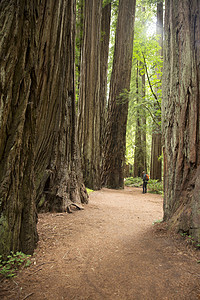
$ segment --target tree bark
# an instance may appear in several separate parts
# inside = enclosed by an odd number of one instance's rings
[[[163,115],[162,121],[164,150],[164,187],[165,191],[164,198],[164,219],[170,222],[177,230],[186,232],[191,234],[195,240],[200,241],[200,130],[199,126],[200,116],[199,94],[200,90],[200,71],[199,67],[200,63],[200,49],[199,45],[200,35],[200,2],[196,0],[194,1],[183,1],[171,0],[166,2],[164,62],[163,99],[162,109]]]
[[[128,94],[130,86],[131,70],[132,63],[133,45],[134,20],[135,18],[135,1],[131,0],[121,0],[119,3],[119,10],[116,33],[114,56],[112,73],[111,78],[108,111],[108,117],[106,131],[105,157],[104,162],[104,183],[107,187],[114,188],[123,188],[124,186],[125,151],[126,147],[126,129],[128,109]]]
[[[35,19],[33,14],[34,6],[34,2],[19,1],[16,7],[16,1],[1,1],[0,6],[0,23],[2,30],[0,49],[1,65],[1,73],[0,71],[1,83],[0,87],[1,95],[0,122],[0,138],[1,142],[0,147],[0,254],[8,253],[12,250],[16,250],[21,249],[25,252],[32,252],[36,244],[38,238],[36,229],[37,213],[36,214],[35,199],[36,193],[34,181],[34,165],[35,153],[34,149],[35,137],[36,109],[36,95],[35,91],[36,79],[34,64],[35,57],[34,50],[31,53],[30,48],[35,49],[34,41],[29,38],[35,34]]]
[[[36,203],[43,202],[50,208],[58,211],[63,210],[74,201],[87,201],[87,195],[84,188],[79,167],[75,131],[75,104],[74,81],[74,4],[73,0],[44,1],[27,1],[21,0],[17,1],[0,1],[0,23],[2,30],[0,49],[1,64],[0,81],[1,100],[0,113],[0,218],[0,253],[5,255],[11,250],[15,251],[20,250],[26,253],[33,253],[38,239],[36,227],[37,219]]]
[[[38,42],[39,46],[37,74],[38,80],[37,99],[41,99],[38,104],[36,130],[38,135],[36,149],[35,171],[36,175],[37,207],[44,201],[43,209],[54,211],[66,211],[68,206],[74,202],[80,203],[85,201],[84,198],[85,193],[83,184],[83,180],[80,168],[80,161],[76,138],[75,94],[74,64],[75,60],[75,4],[73,0],[63,1],[63,0],[56,4],[50,1],[45,2],[39,7],[40,15],[37,30],[40,34]],[[45,25],[42,23],[45,18]]]
[[[82,61],[81,54],[82,56],[83,38],[83,19],[84,11],[83,13],[84,4],[84,0],[77,0],[76,3],[77,8],[76,11],[77,11],[76,16],[76,97],[80,96],[79,95],[80,77],[81,59]]]
[[[110,32],[111,10],[111,3],[105,5],[102,9],[101,35],[101,44],[100,63],[101,61],[100,68],[100,91],[99,95],[100,103],[100,154],[101,160],[100,164],[101,176],[102,179],[103,161],[104,157],[105,135],[106,124],[107,114],[107,84],[108,62],[109,50]]]
[[[162,154],[162,137],[161,128],[154,124],[153,127],[152,137],[151,152],[151,162],[150,173],[151,179],[156,179],[160,181],[162,180],[162,160],[158,158],[160,158]],[[157,3],[157,17],[156,32],[159,36],[159,44],[161,48],[158,54],[162,57],[163,55],[163,1]],[[159,109],[157,105],[155,103],[155,110]],[[158,123],[161,122],[160,116],[157,120]],[[157,78],[161,79],[159,74],[157,74]]]
[[[143,152],[143,170],[146,170],[147,173],[147,154],[146,139],[147,129],[146,114],[146,110],[144,109],[142,109],[141,124],[142,122],[142,133],[141,140]],[[142,101],[144,101],[146,96],[146,86],[145,73],[141,75],[142,83]],[[144,66],[143,67],[144,69]],[[141,177],[141,174],[140,175]]]
[[[144,101],[145,93],[145,74],[141,75],[139,73],[139,62],[137,62],[136,77],[136,95],[137,99],[136,118],[135,140],[134,162],[134,177],[141,177],[144,169],[146,173],[146,120],[145,113],[144,109],[140,106],[141,101]]]
[[[151,179],[153,179],[161,181],[162,179],[162,161],[163,160],[159,159],[162,154],[162,136],[161,132],[156,132],[155,130],[152,134],[151,151],[151,160],[150,175]]]
[[[79,132],[79,142],[81,153],[83,174],[86,186],[92,189],[101,189],[100,168],[100,103],[99,99],[100,87],[100,72],[101,28],[102,0],[89,0],[85,2],[83,48],[81,70],[80,88],[79,107],[78,132]]]

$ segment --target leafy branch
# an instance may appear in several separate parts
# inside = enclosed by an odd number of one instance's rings
[[[155,124],[159,127],[160,127],[160,125],[157,121],[155,117],[151,111],[148,107],[148,105],[147,107],[144,103],[143,106],[144,106],[147,111],[148,109],[148,111],[152,118]]]
[[[149,86],[154,97],[159,107],[160,110],[161,108],[161,106],[158,100],[158,98],[153,89],[150,79],[147,65],[144,53],[142,52],[143,57],[144,61],[144,65],[148,81],[149,85]]]

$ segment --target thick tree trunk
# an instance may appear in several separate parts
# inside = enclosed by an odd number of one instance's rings
[[[162,161],[163,160],[159,159],[162,154],[162,138],[161,129],[160,127],[159,129],[157,125],[154,125],[153,128],[152,136],[151,155],[151,160],[150,173],[151,179],[156,179],[161,181],[162,179]],[[159,36],[159,44],[161,48],[159,53],[158,53],[162,58],[163,54],[163,1],[157,3],[157,17],[156,32]],[[156,104],[155,106],[155,110],[160,109]],[[161,118],[158,118],[157,122],[161,122]],[[157,74],[157,78],[161,79],[159,74]]]
[[[25,1],[19,0],[17,4],[13,1],[0,1],[0,23],[2,30],[0,49],[1,64],[0,81],[1,100],[0,115],[0,215],[0,253],[6,254],[11,250],[20,250],[26,253],[32,253],[36,245],[38,238],[36,229],[37,215],[35,203],[41,200],[56,210],[63,210],[75,200],[79,202],[87,200],[81,177],[77,179],[80,173],[78,167],[78,156],[76,152],[75,125],[74,78],[74,9],[72,0],[44,1]]]
[[[162,107],[163,115],[162,123],[163,129],[164,155],[164,170],[164,187],[165,191],[164,200],[164,220],[169,220],[173,226],[182,231],[190,233],[196,240],[200,241],[200,130],[199,126],[200,118],[200,107],[199,103],[200,87],[200,71],[199,67],[200,63],[200,49],[199,45],[200,35],[200,2],[196,0],[192,1],[183,1],[171,0],[166,2],[165,30],[164,65],[163,96],[163,103]]]
[[[101,0],[89,0],[85,2],[84,27],[83,48],[82,57],[79,104],[79,118],[78,123],[79,141],[81,152],[83,174],[86,186],[93,189],[101,189],[100,170],[100,104],[99,100],[100,84],[100,61],[101,39],[101,24],[102,2]]]
[[[75,4],[73,0],[63,1],[63,0],[56,4],[49,0],[39,7],[40,15],[37,25],[37,30],[40,34],[38,42],[39,47],[37,73],[38,82],[37,95],[37,99],[39,99],[37,114],[37,141],[36,150],[35,171],[37,195],[37,204],[39,207],[44,200],[44,210],[65,211],[70,204],[75,201],[79,203],[84,200],[84,188],[82,185],[83,180],[81,175],[79,158],[77,149],[76,132],[75,101],[74,71],[75,53]],[[45,18],[45,27],[42,22]]]
[[[106,116],[107,110],[107,84],[108,62],[109,50],[110,32],[111,10],[111,3],[109,3],[102,8],[102,12],[101,33],[101,44],[100,63],[101,61],[100,68],[100,92],[99,96],[100,102],[100,150],[101,162],[100,161],[101,179],[102,177],[103,160],[105,141],[105,130],[106,122],[107,114]]]
[[[1,1],[0,6],[0,26],[2,30],[0,49],[1,65],[1,69],[0,73],[1,81],[0,89],[1,93],[0,124],[0,220],[0,254],[9,253],[10,249],[15,250],[21,249],[25,252],[32,252],[36,244],[38,238],[36,229],[37,213],[36,215],[35,199],[36,193],[34,181],[34,165],[35,153],[34,149],[35,139],[36,107],[36,74],[34,66],[35,56],[34,52],[35,46],[35,41],[31,37],[35,32],[34,2],[19,1],[16,7],[16,1]],[[33,47],[33,51],[29,50]]]
[[[124,186],[125,153],[126,145],[126,129],[128,109],[128,92],[130,87],[131,69],[132,64],[133,44],[134,19],[135,17],[135,0],[121,0],[119,3],[119,12],[116,33],[114,57],[112,73],[111,77],[110,90],[108,112],[108,118],[106,130],[107,134],[106,138],[104,168],[104,183],[107,187],[114,188],[123,188]]]

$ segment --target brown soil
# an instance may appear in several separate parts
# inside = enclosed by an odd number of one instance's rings
[[[174,235],[166,231],[165,224],[152,225],[154,221],[162,219],[162,196],[149,194],[142,194],[141,189],[131,188],[125,188],[125,190],[112,190],[104,189],[91,194],[89,203],[84,210],[76,211],[71,214],[59,213],[49,214],[40,214],[38,228],[40,240],[34,256],[32,265],[18,274],[14,279],[7,280],[1,280],[0,299],[38,299],[59,300],[63,299],[102,300],[110,299],[115,300],[154,299],[200,299],[200,266],[197,262],[199,252],[186,243],[180,235]]]

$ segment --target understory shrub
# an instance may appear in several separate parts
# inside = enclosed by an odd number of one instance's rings
[[[150,179],[148,183],[148,191],[151,193],[157,194],[161,194],[162,196],[163,192],[163,182],[156,180]]]
[[[163,194],[163,183],[157,180],[150,179],[148,182],[148,192],[158,194]],[[138,177],[129,177],[125,179],[125,186],[136,187],[142,187],[143,183],[143,182],[142,178]]]
[[[141,187],[143,183],[143,182],[142,178],[138,177],[129,177],[125,179],[125,184],[126,186],[137,187]]]
[[[0,254],[0,275],[2,275],[7,278],[13,277],[17,275],[16,274],[17,270],[22,269],[27,267],[31,264],[30,255],[27,255],[21,252],[19,252],[13,253],[11,250],[10,256],[9,254],[5,260]]]

